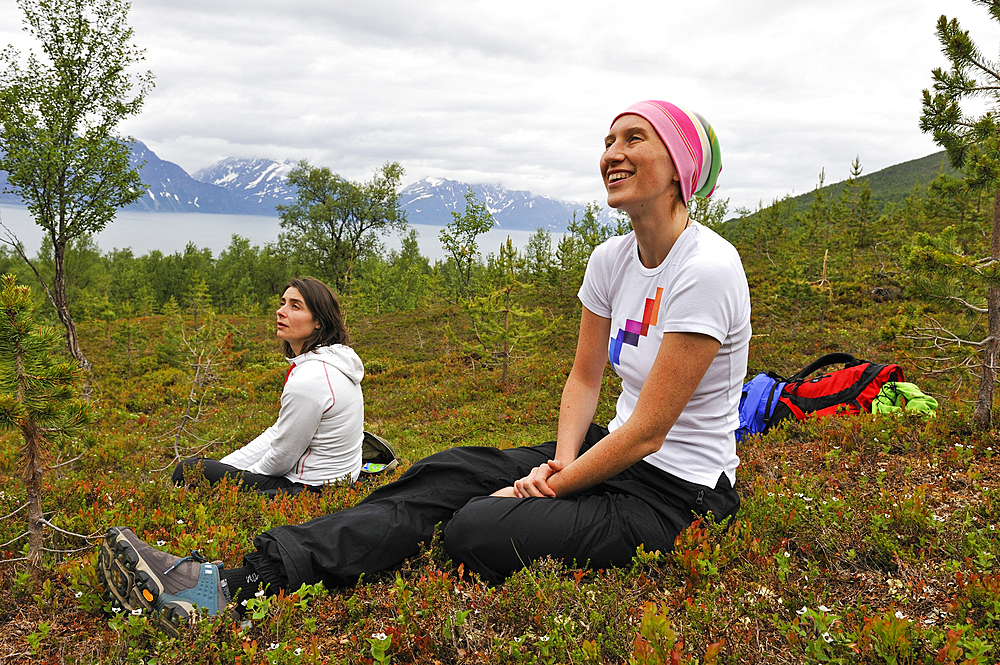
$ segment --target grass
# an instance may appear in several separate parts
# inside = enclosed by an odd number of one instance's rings
[[[95,574],[96,540],[112,524],[131,525],[141,536],[178,555],[197,548],[234,566],[260,531],[349,507],[389,476],[274,501],[236,492],[232,486],[171,488],[175,431],[187,406],[193,372],[178,349],[161,348],[169,324],[160,318],[139,319],[145,341],[130,369],[100,321],[82,325],[84,345],[95,364],[94,423],[86,435],[51,452],[53,465],[78,458],[49,472],[45,489],[49,519],[64,530],[92,536],[90,542],[51,532],[48,554],[40,571],[0,561],[0,662],[6,663],[694,663],[992,663],[1000,661],[1000,481],[997,434],[974,431],[969,424],[971,387],[951,376],[921,375],[905,346],[869,328],[872,320],[889,320],[909,306],[897,303],[864,303],[830,309],[821,334],[805,322],[792,332],[777,308],[758,308],[749,369],[790,373],[832,349],[903,365],[908,376],[943,403],[937,418],[863,416],[790,424],[740,446],[739,488],[743,502],[738,521],[728,526],[697,522],[679,538],[673,553],[639,551],[630,569],[588,570],[542,560],[493,587],[448,560],[437,540],[402,566],[345,589],[308,588],[250,603],[251,627],[241,627],[226,616],[193,624],[175,640],[158,633],[143,616],[116,614],[103,605]],[[553,293],[542,300],[560,320],[554,332],[514,366],[512,383],[500,386],[497,371],[458,352],[445,332],[464,328],[460,311],[443,306],[362,319],[348,317],[357,350],[369,370],[364,383],[367,427],[391,441],[405,466],[430,453],[452,445],[517,446],[554,437],[559,396],[570,365],[579,313],[571,298]],[[215,337],[222,349],[215,381],[205,386],[201,416],[181,439],[185,451],[221,456],[272,424],[285,369],[265,319],[234,318],[216,324]],[[16,435],[0,438],[0,516],[13,512],[24,501]],[[613,413],[616,382],[609,372],[596,419],[605,423]],[[15,539],[24,527],[21,513],[0,520],[0,543]],[[22,540],[0,547],[0,560],[20,558]]]

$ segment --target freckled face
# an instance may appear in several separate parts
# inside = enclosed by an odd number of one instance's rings
[[[679,177],[667,149],[650,123],[640,116],[629,114],[622,116],[615,121],[605,141],[605,150],[600,161],[601,174],[608,193],[608,205],[634,215],[665,205],[667,211],[672,210],[673,203],[679,196]]]
[[[278,337],[288,342],[295,354],[300,354],[303,344],[319,326],[312,313],[307,307],[301,294],[295,287],[288,287],[281,298],[280,305],[276,313],[276,332]]]

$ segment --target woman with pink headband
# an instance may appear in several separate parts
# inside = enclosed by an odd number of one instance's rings
[[[613,120],[599,165],[611,206],[628,213],[634,231],[601,244],[591,256],[579,295],[583,308],[575,361],[563,391],[556,442],[505,450],[486,447],[455,447],[416,462],[397,480],[376,490],[355,507],[299,525],[280,526],[259,535],[240,568],[226,569],[196,555],[180,558],[146,545],[129,528],[111,527],[101,547],[99,570],[116,605],[155,613],[168,631],[200,607],[212,615],[233,603],[236,613],[261,585],[269,594],[322,580],[329,587],[353,584],[360,575],[396,567],[431,539],[437,524],[444,524],[444,545],[451,558],[494,583],[537,558],[551,556],[574,566],[606,567],[629,564],[640,544],[647,550],[671,551],[676,537],[697,517],[711,512],[717,522],[735,516],[740,502],[734,487],[737,464],[734,434],[750,336],[749,291],[738,253],[728,242],[690,218],[686,209],[691,196],[710,196],[721,168],[718,140],[703,117],[663,101],[645,101],[631,106]],[[593,423],[604,367],[610,362],[623,383],[614,418],[606,427]]]

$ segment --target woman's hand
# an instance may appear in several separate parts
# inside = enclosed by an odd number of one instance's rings
[[[535,467],[527,476],[514,482],[514,495],[519,498],[534,497],[543,497],[554,498],[557,494],[548,484],[548,480],[551,476],[566,467],[565,463],[559,460],[550,460],[546,463]]]
[[[542,497],[554,498],[557,494],[547,485],[547,479],[557,472],[565,468],[566,464],[558,460],[549,460],[548,462],[535,468],[525,477],[516,481],[513,486],[509,486],[496,491],[490,495],[494,497],[513,498]]]

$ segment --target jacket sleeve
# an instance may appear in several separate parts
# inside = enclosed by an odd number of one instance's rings
[[[262,458],[270,446],[275,434],[275,427],[271,426],[253,440],[244,446],[234,451],[220,460],[220,462],[246,471],[252,465]]]
[[[268,431],[273,434],[262,456],[253,463],[247,470],[252,473],[273,476],[283,476],[290,472],[310,445],[318,429],[325,407],[327,391],[318,390],[307,377],[293,374],[286,383],[281,399],[281,405],[277,421]]]

